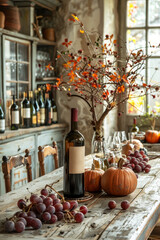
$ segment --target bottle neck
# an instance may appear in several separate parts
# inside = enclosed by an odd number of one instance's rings
[[[134,118],[133,121],[133,125],[136,126],[136,118]]]
[[[72,131],[77,130],[78,130],[78,122],[72,121],[71,122],[71,129]]]

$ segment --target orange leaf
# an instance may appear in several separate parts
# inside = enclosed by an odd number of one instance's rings
[[[80,22],[79,18],[74,14],[72,14],[72,16],[76,21]]]

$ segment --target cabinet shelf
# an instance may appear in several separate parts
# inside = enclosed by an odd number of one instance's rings
[[[52,81],[56,82],[57,81],[57,77],[47,77],[43,78],[40,78],[36,79],[36,82],[46,82],[44,81],[48,82],[46,81]]]

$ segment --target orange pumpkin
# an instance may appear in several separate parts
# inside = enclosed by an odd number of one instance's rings
[[[101,191],[101,177],[104,173],[105,172],[101,169],[96,169],[94,164],[92,164],[92,169],[86,169],[84,175],[85,187],[85,191],[92,192],[96,192]]]
[[[136,189],[137,185],[137,179],[136,175],[133,171],[132,169],[128,168],[122,167],[124,160],[125,159],[121,158],[118,163],[118,168],[112,167],[107,169],[101,178],[101,184],[102,188],[107,194],[115,196],[123,196],[127,195],[131,193]]]
[[[147,142],[150,143],[158,143],[159,141],[159,132],[155,130],[147,130],[145,136]]]

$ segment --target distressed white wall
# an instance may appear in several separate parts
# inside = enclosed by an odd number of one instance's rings
[[[56,40],[59,48],[66,37],[69,41],[73,41],[73,45],[74,49],[81,49],[83,44],[84,44],[79,33],[78,28],[68,21],[71,13],[75,13],[80,19],[88,30],[92,32],[96,31],[102,34],[111,34],[111,33],[115,34],[116,30],[116,1],[118,0],[67,0],[63,0],[62,5],[58,11],[57,16],[56,36]],[[57,103],[59,111],[59,120],[65,122],[70,126],[70,107],[78,107],[79,115],[79,128],[80,132],[84,135],[86,142],[86,154],[90,154],[90,145],[93,133],[92,127],[90,123],[91,119],[90,116],[91,116],[87,105],[81,100],[77,98],[68,98],[64,92],[57,92]],[[105,131],[107,136],[111,131],[117,128],[117,111],[112,111],[107,117],[105,121]]]

